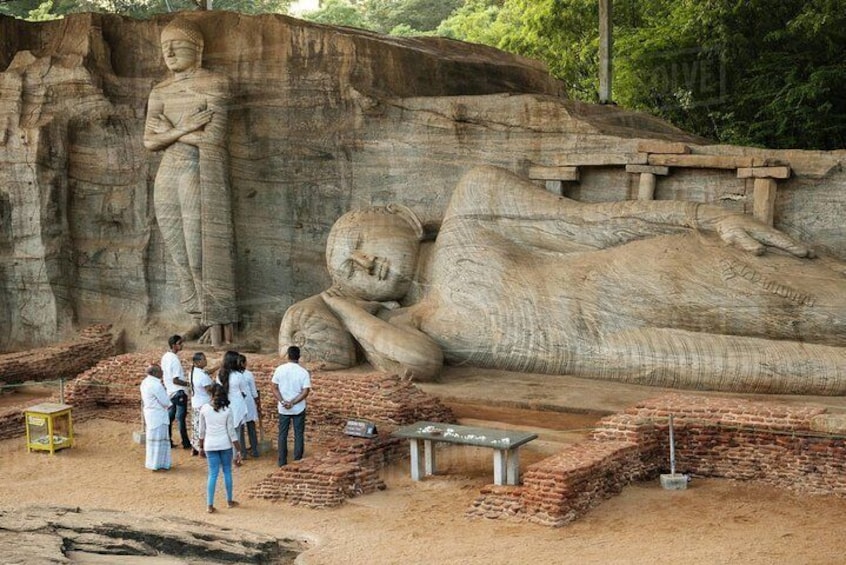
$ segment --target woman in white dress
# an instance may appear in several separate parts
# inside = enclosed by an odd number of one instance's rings
[[[247,406],[245,398],[248,393],[247,386],[243,375],[240,371],[240,357],[238,352],[232,351],[227,351],[224,356],[221,368],[218,372],[217,379],[218,383],[222,386],[228,397],[229,401],[229,406],[232,413],[234,426],[239,435],[242,433],[241,428],[246,420],[247,412]],[[240,466],[240,456],[236,464]]]
[[[259,393],[255,383],[255,378],[252,372],[247,369],[247,358],[242,354],[240,354],[240,371],[243,376],[247,393],[245,399],[247,410],[245,425],[241,429],[239,437],[241,445],[241,454],[244,459],[247,455],[247,447],[244,435],[244,430],[246,427],[246,434],[249,440],[250,448],[250,453],[253,458],[259,457],[258,442],[256,425],[260,420]]]

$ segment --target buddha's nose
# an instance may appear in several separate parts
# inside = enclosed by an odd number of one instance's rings
[[[372,256],[367,254],[360,251],[354,251],[352,254],[352,260],[360,267],[369,273],[371,273],[376,259]]]

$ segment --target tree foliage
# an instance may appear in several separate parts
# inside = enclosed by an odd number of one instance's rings
[[[846,65],[842,54],[846,41],[846,0],[615,0],[614,5],[614,99],[622,105],[656,114],[684,129],[723,142],[774,147],[841,148],[846,144]],[[439,26],[439,33],[452,37],[482,43],[545,61],[553,74],[567,83],[571,97],[595,102],[598,83],[598,0],[470,0]]]
[[[4,1],[0,0],[0,14],[36,21],[59,18],[71,13],[97,12],[102,13],[114,13],[137,18],[148,18],[156,14],[188,10],[205,9],[206,0],[18,0]],[[217,10],[227,10],[250,14],[265,13],[286,13],[292,0],[213,0],[213,8]]]
[[[663,117],[681,128],[722,142],[764,146],[832,149],[846,146],[846,63],[842,54],[846,45],[846,0],[614,0],[614,56],[613,97],[619,104]],[[546,62],[552,74],[566,83],[571,97],[595,103],[598,89],[598,0],[326,0],[320,9],[302,17],[317,22],[363,28],[398,35],[435,34],[492,46]],[[142,18],[160,12],[199,8],[206,0],[0,0],[0,13],[33,19],[47,19],[78,11],[108,11]],[[214,8],[240,11],[245,13],[285,11],[291,0],[214,0]]]

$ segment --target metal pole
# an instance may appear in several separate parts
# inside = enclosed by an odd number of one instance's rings
[[[602,104],[607,104],[612,102],[612,50],[613,45],[612,28],[613,0],[599,0],[599,102]]]
[[[674,438],[673,416],[672,412],[669,416],[669,435],[670,457],[670,471],[672,475],[675,475],[675,461]]]

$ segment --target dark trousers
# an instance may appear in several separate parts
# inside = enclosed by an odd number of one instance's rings
[[[287,456],[288,452],[287,441],[288,434],[291,423],[293,422],[294,434],[294,460],[301,460],[304,454],[305,410],[298,415],[289,415],[279,414],[278,435],[278,465],[283,466],[287,464]]]
[[[172,436],[172,425],[175,419],[178,420],[178,425],[181,438],[182,447],[187,448],[192,446],[188,435],[186,419],[187,417],[187,407],[188,399],[187,394],[182,394],[176,393],[171,399],[171,405],[168,411],[169,417],[169,436],[171,439],[171,443],[173,443]]]
[[[259,457],[257,433],[256,432],[256,421],[249,421],[239,428],[239,439],[241,447],[241,453],[242,457],[247,457],[247,445],[245,442],[245,428],[249,441],[251,455],[255,458]]]

